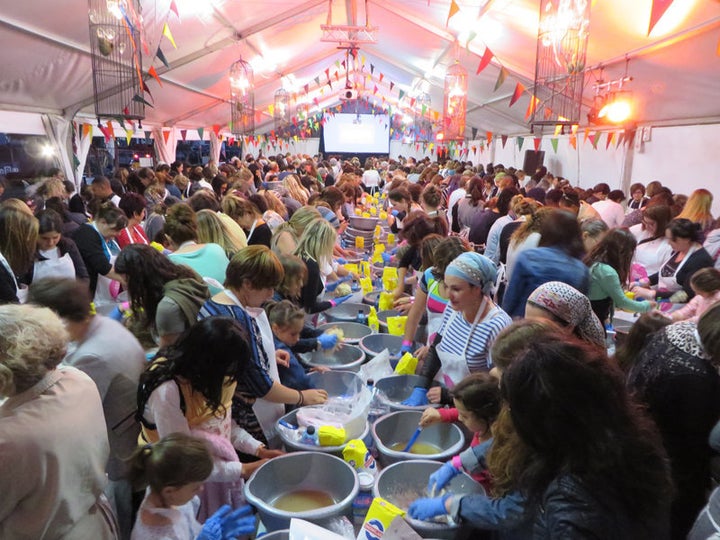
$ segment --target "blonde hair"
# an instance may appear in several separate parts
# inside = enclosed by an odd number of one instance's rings
[[[0,252],[7,260],[14,274],[19,275],[23,274],[30,268],[34,259],[39,228],[39,223],[24,202],[12,203],[5,201],[0,208]]]
[[[322,217],[316,207],[312,206],[303,206],[294,212],[288,222],[292,227],[296,235],[301,235],[307,226],[311,223]]]
[[[319,220],[315,220],[306,227],[299,241],[294,254],[304,259],[313,259],[320,265],[330,261],[332,256],[337,234],[334,228],[330,225],[328,221],[323,219]]]
[[[247,200],[234,195],[226,195],[221,202],[221,206],[223,213],[229,216],[236,221],[246,215],[251,214],[256,217],[260,217],[261,213],[255,204]]]
[[[0,395],[7,396],[18,394],[32,387],[61,362],[66,353],[68,335],[60,318],[51,309],[29,305],[0,305]]]
[[[286,207],[275,192],[271,190],[262,190],[257,193],[263,195],[268,206],[268,209],[273,211],[277,213],[282,217],[287,217],[288,212]]]
[[[284,269],[276,255],[266,245],[251,245],[239,251],[231,260],[226,270],[225,287],[241,288],[244,281],[249,280],[252,289],[275,288],[282,282],[284,275]]]
[[[308,203],[309,193],[300,183],[296,175],[290,174],[285,177],[283,181],[283,186],[287,189],[289,196],[305,206]]]
[[[236,241],[229,235],[221,217],[213,211],[208,209],[204,209],[197,212],[197,239],[199,243],[214,243],[220,245],[230,259],[237,251],[243,247],[242,245],[237,245]]]
[[[688,199],[679,215],[676,216],[676,219],[682,218],[687,219],[702,226],[705,231],[713,225],[714,219],[711,213],[711,209],[713,201],[713,195],[709,190],[701,188],[695,190]]]

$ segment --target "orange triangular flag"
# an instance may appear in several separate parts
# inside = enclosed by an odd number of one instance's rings
[[[162,83],[156,70],[154,66],[151,66],[148,70],[148,74],[151,75],[162,87]]]
[[[216,136],[219,136],[220,128],[221,126],[218,124],[213,124],[212,129]]]
[[[522,84],[518,82],[516,85],[515,89],[509,104],[509,107],[512,107],[517,101],[521,96],[525,89],[525,88]]]
[[[540,100],[533,95],[534,96],[531,96],[530,102],[526,111],[525,118],[527,119],[535,113],[536,107],[538,104]]]
[[[652,3],[650,17],[648,30],[647,34],[649,35],[652,31],[654,27],[670,6],[674,0],[652,0]]]
[[[486,132],[486,137],[488,145],[491,144],[493,137],[493,132],[489,131]]]
[[[94,127],[90,124],[83,124],[82,131],[82,136],[85,137],[92,133]]]
[[[166,21],[163,27],[163,29],[162,33],[171,43],[176,50],[177,46],[170,30],[169,26]]]
[[[537,137],[533,139],[533,141],[535,152],[538,152],[542,139]]]
[[[584,132],[583,143],[584,144],[586,143],[588,139],[590,134],[589,130],[585,130]]]
[[[167,144],[169,139],[170,131],[165,131],[164,129],[162,132],[163,138],[166,144]]]
[[[459,10],[459,7],[455,0],[451,0],[451,3],[446,23],[447,27],[449,23],[449,19],[453,17]]]
[[[569,142],[573,149],[577,149],[577,139],[576,135],[571,135],[569,138]]]
[[[490,49],[486,47],[485,51],[481,59],[475,74],[478,74],[484,70],[490,63],[494,55]]]

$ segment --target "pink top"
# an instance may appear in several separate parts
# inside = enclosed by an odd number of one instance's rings
[[[711,307],[711,306],[720,301],[720,291],[716,291],[712,296],[704,297],[698,294],[694,297],[683,307],[671,313],[670,316],[673,321],[689,320],[693,322],[697,322],[700,316]]]

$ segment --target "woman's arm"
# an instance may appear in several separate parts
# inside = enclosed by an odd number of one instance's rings
[[[408,313],[405,329],[405,333],[403,337],[403,341],[414,341],[414,337],[426,306],[427,300],[427,295],[420,286],[418,286],[415,293],[415,299]]]
[[[322,404],[326,401],[328,396],[327,391],[320,389],[296,390],[283,385],[279,382],[275,381],[267,394],[261,397],[266,400],[275,403],[289,404],[298,406]]]
[[[591,273],[591,277],[596,283],[602,291],[605,297],[610,297],[616,309],[622,309],[627,311],[643,313],[652,309],[652,304],[647,301],[638,301],[632,300],[625,296],[617,271],[607,264],[598,263],[593,266]]]

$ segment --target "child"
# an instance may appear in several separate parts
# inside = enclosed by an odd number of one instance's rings
[[[288,367],[277,365],[281,382],[286,386],[299,390],[304,390],[314,388],[307,375],[308,371],[299,361],[293,349],[300,339],[300,335],[303,330],[305,313],[302,309],[295,306],[288,300],[283,300],[279,302],[271,302],[266,304],[265,308],[273,334],[276,350],[286,350],[289,354],[290,358]],[[337,336],[321,334],[318,338],[318,343],[321,344],[325,338],[334,338],[337,343]],[[327,371],[328,368],[315,368],[319,371]]]
[[[700,316],[711,306],[720,300],[720,271],[714,268],[703,268],[694,273],[690,280],[690,286],[696,295],[683,307],[669,314],[669,315],[674,322],[688,319],[693,322],[697,322]]]
[[[461,422],[474,434],[469,446],[474,447],[482,443],[488,443],[492,440],[491,427],[499,412],[501,400],[498,379],[484,372],[479,372],[467,376],[456,385],[452,391],[455,408],[426,408],[421,417],[420,426],[424,427],[439,422]],[[447,484],[447,475],[451,478],[463,470],[459,455],[455,456],[433,475],[430,479],[433,483],[433,476],[441,474],[440,484]],[[485,469],[472,477],[484,486],[485,490],[490,490],[490,479]]]
[[[195,520],[199,504],[198,494],[213,468],[213,460],[204,441],[181,433],[172,433],[154,444],[139,447],[130,459],[129,479],[137,489],[149,487],[139,509],[131,540],[171,539],[176,540],[229,540],[241,535],[247,535],[255,532],[255,517],[250,515],[251,507],[247,505],[231,512],[229,506],[222,507],[202,525]]]

